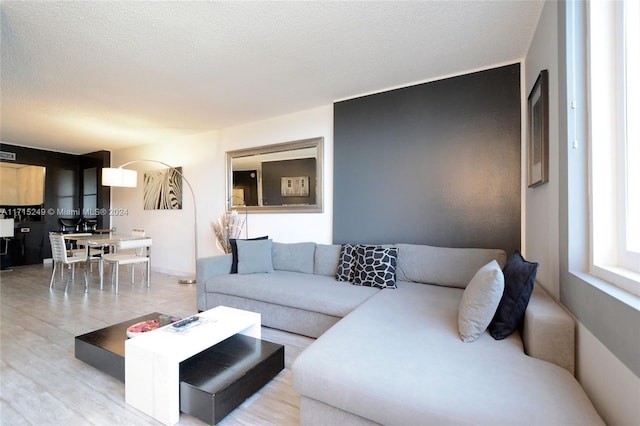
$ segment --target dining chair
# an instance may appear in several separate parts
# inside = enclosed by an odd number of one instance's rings
[[[122,254],[133,254],[142,255],[144,250],[143,247],[136,249],[118,249],[116,245],[114,245],[112,252]],[[132,229],[131,236],[135,238],[143,238],[147,235],[143,229]],[[128,265],[126,269],[130,272],[133,265]],[[144,278],[144,272],[142,269],[141,274],[142,278]]]
[[[131,236],[137,238],[145,238],[146,236],[146,232],[142,229],[133,229],[131,233]],[[124,252],[119,249],[115,251],[119,253],[133,254],[135,253],[141,255],[144,249],[145,248],[140,248],[136,249],[124,249]]]
[[[59,222],[61,226],[61,232],[65,233],[77,231],[80,223],[81,222],[81,218],[58,218]]]
[[[74,252],[71,256],[67,251],[64,235],[60,233],[55,233],[51,232],[49,236],[51,247],[53,262],[53,267],[50,285],[50,289],[52,289],[55,281],[55,277],[57,269],[61,264],[64,269],[65,264],[71,270],[75,264],[86,263],[89,257],[88,253],[88,249],[85,245],[83,256],[78,252]],[[70,279],[75,279],[75,273],[70,273],[66,279],[65,292],[67,291],[68,285]],[[86,265],[84,269],[85,291],[86,293],[88,290],[88,282]]]
[[[123,240],[118,242],[116,246],[117,248],[116,252],[103,255],[102,261],[112,265],[112,284],[115,279],[115,293],[118,294],[119,290],[119,265],[132,265],[130,273],[131,277],[131,285],[135,284],[135,264],[146,263],[146,273],[147,287],[150,287],[150,263],[152,238],[141,238],[139,239]],[[101,287],[102,289],[103,279],[101,274]],[[133,250],[133,252],[128,252],[128,250]]]
[[[86,233],[70,233],[63,231],[53,231],[49,234],[63,234],[67,256],[67,257],[71,257],[77,255],[81,257],[84,256],[85,250],[84,248],[78,248],[75,238],[90,235]],[[70,267],[71,281],[75,280],[75,269],[76,263],[73,263]],[[60,268],[60,278],[64,280],[64,268]]]
[[[83,247],[87,244],[81,239],[84,237],[91,237],[93,234],[89,232],[84,232],[80,233],[69,233],[65,234],[65,239],[69,241],[72,245],[72,248],[67,251],[73,253],[77,252],[81,254],[84,250]],[[89,247],[89,254],[92,256],[98,256],[102,254],[102,249]],[[74,239],[77,237],[79,239]]]
[[[85,232],[81,233],[70,233],[64,234],[64,239],[71,244],[71,248],[67,249],[67,254],[74,256],[78,255],[82,257],[88,248],[88,259],[90,267],[90,271],[93,271],[93,263],[99,263],[99,268],[102,272],[102,263],[100,263],[100,258],[104,252],[104,248],[90,247],[86,243],[82,238],[85,237],[89,237],[93,235],[92,233]]]

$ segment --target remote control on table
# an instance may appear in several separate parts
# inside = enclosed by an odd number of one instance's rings
[[[174,328],[180,328],[185,326],[189,324],[198,320],[200,318],[197,316],[193,316],[189,318],[187,318],[172,324]]]

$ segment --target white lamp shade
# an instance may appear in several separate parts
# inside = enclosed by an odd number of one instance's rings
[[[137,173],[135,170],[131,170],[120,168],[102,168],[102,184],[105,186],[128,187],[137,187]]]

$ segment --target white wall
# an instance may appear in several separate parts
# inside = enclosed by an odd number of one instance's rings
[[[558,120],[559,96],[558,81],[559,77],[558,60],[558,3],[554,1],[546,1],[538,26],[525,61],[524,89],[525,93],[523,107],[526,112],[526,98],[534,84],[539,72],[543,69],[549,69],[549,122],[550,137],[549,144],[550,152],[549,183],[533,189],[526,188],[526,181],[523,177],[524,198],[523,207],[525,226],[524,251],[528,259],[541,263],[537,276],[539,283],[549,291],[555,299],[559,300],[560,287],[559,276],[559,228],[560,224],[559,209],[559,175],[560,171],[559,156],[560,149],[564,148]],[[637,424],[640,417],[640,379],[636,376],[583,325],[578,322],[577,329],[576,376],[607,424],[628,425]],[[523,175],[526,175],[526,161],[523,161]]]
[[[320,136],[324,137],[323,182],[323,213],[249,214],[249,238],[266,235],[278,242],[291,242],[312,241],[329,245],[332,241],[333,218],[333,105],[323,107],[300,112],[268,120],[225,129],[220,132],[220,138],[223,151],[247,148]],[[222,211],[222,205],[218,211]]]
[[[185,184],[183,188],[183,210],[143,210],[143,179],[144,171],[164,167],[150,162],[141,162],[125,166],[138,171],[138,186],[134,188],[125,188],[113,187],[111,208],[116,213],[111,216],[111,226],[117,227],[117,233],[128,234],[134,229],[143,229],[153,240],[151,268],[158,271],[180,275],[193,275],[195,270],[194,242],[194,206],[191,194]],[[224,198],[223,185],[215,185],[215,174],[217,158],[221,155],[215,151],[218,144],[217,133],[213,132],[208,134],[176,141],[146,145],[119,150],[112,153],[112,166],[117,167],[127,162],[137,160],[153,160],[163,162],[175,167],[181,166],[183,174],[191,184],[195,193],[198,213],[199,250],[205,247],[208,230],[205,219],[210,200],[216,196]],[[125,215],[117,214],[121,209]]]
[[[170,141],[119,150],[112,153],[112,166],[117,167],[129,161],[144,159],[160,161],[175,167],[181,166],[183,174],[193,187],[196,197],[198,228],[198,258],[222,253],[216,247],[211,225],[225,209],[225,183],[226,151],[320,136],[324,137],[324,212],[299,214],[250,214],[248,218],[249,237],[268,235],[276,241],[285,242],[314,241],[320,243],[332,243],[333,179],[333,106],[329,105],[288,115]],[[190,192],[185,184],[182,210],[142,210],[142,180],[144,171],[162,166],[149,162],[132,164],[126,168],[138,170],[138,188],[112,188],[112,210],[124,209],[127,215],[112,216],[112,226],[116,227],[118,233],[130,233],[132,229],[142,228],[153,238],[152,261],[152,270],[179,275],[193,275],[195,270],[194,243],[194,210]]]
[[[547,69],[549,73],[549,182],[535,188],[527,188],[526,132],[523,142],[523,158],[522,175],[525,194],[523,218],[525,222],[525,233],[523,253],[527,258],[540,264],[537,274],[537,281],[558,300],[559,298],[559,220],[559,168],[558,159],[559,145],[558,102],[558,53],[557,10],[555,2],[547,2],[543,9],[538,27],[526,58],[523,79],[524,93],[523,100],[524,122],[523,129],[527,129],[526,124],[527,98],[541,70]]]
[[[622,425],[637,426],[640,422],[640,379],[611,353],[586,327],[578,323],[577,335],[579,344],[577,358],[578,379],[601,415],[609,425]]]

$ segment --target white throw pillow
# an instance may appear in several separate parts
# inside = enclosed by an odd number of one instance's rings
[[[471,342],[476,340],[486,330],[494,316],[504,291],[504,276],[499,264],[494,260],[489,263],[478,270],[464,291],[459,307],[458,318],[458,327],[461,338],[465,342]]]

